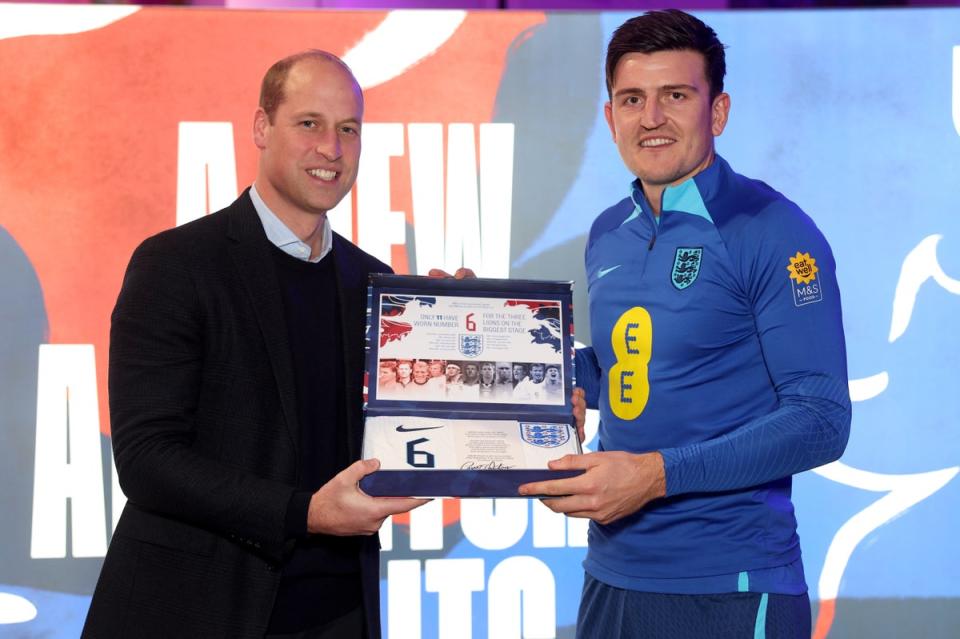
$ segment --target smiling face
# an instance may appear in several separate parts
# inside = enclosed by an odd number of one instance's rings
[[[412,373],[413,381],[418,384],[425,384],[429,376],[429,368],[427,362],[422,361],[418,361],[413,364]]]
[[[555,383],[560,380],[560,373],[559,369],[555,366],[550,366],[546,368],[545,374],[547,382]]]
[[[544,378],[544,368],[543,364],[532,364],[530,367],[530,376],[533,382],[538,384],[542,382]]]
[[[282,99],[271,119],[262,107],[256,111],[254,125],[254,142],[261,151],[256,182],[257,190],[270,209],[290,226],[297,227],[335,207],[350,190],[356,178],[361,148],[360,129],[363,113],[363,98],[357,83],[346,69],[335,61],[324,58],[309,57],[299,61],[290,69],[284,84]]]
[[[430,377],[438,377],[444,374],[444,363],[441,361],[435,360],[430,362],[429,367],[429,371]]]
[[[658,215],[660,208],[660,197],[666,186],[678,184],[698,173],[710,165],[714,156],[714,137],[721,134],[726,124],[730,105],[729,96],[723,92],[711,101],[703,54],[690,50],[668,50],[651,53],[628,53],[618,61],[613,77],[611,101],[605,105],[606,120],[624,163],[641,181],[646,197]]]

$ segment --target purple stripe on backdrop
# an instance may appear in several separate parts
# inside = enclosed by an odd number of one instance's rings
[[[448,9],[488,10],[505,9],[511,10],[616,11],[634,10],[638,13],[646,10],[658,8],[677,8],[695,10],[746,9],[810,8],[846,7],[855,8],[907,6],[916,7],[939,7],[960,6],[960,0],[593,0],[344,0],[141,0],[130,4],[151,5],[178,5],[209,6],[246,9],[262,8],[267,9],[298,9],[323,8],[349,10],[372,9]],[[96,0],[29,0],[33,2],[54,4],[95,4]]]
[[[656,8],[703,8],[722,9],[728,6],[727,0],[596,0],[592,2],[588,0],[399,0],[315,0],[317,6],[332,8],[447,8],[470,9],[555,10],[640,10]]]
[[[728,0],[611,0],[590,2],[586,0],[439,0],[214,0],[193,0],[192,5],[223,6],[231,8],[303,8],[356,9],[475,9],[548,10],[576,10],[580,11],[609,10],[635,10],[639,12],[656,8],[711,9],[724,9],[728,7]]]
[[[638,13],[651,9],[664,8],[678,8],[692,10],[715,10],[745,8],[754,9],[801,8],[911,6],[916,7],[960,6],[960,0],[593,0],[350,0],[192,0],[141,0],[139,4],[191,4],[197,6],[224,6],[230,8],[322,8],[347,10],[374,9],[444,9],[491,10],[501,9],[518,10],[599,11],[621,11],[632,10]],[[85,0],[51,0],[63,2],[82,2]]]

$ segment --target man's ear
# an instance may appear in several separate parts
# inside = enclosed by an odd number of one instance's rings
[[[604,112],[605,118],[609,128],[613,140],[616,144],[616,132],[615,125],[613,120],[612,107],[612,103],[609,101],[607,101],[604,106]]]
[[[715,137],[721,135],[727,123],[731,104],[729,94],[722,93],[715,97],[712,104],[711,125],[712,133]]]
[[[253,140],[255,144],[259,149],[263,150],[266,146],[268,136],[271,125],[268,117],[265,111],[259,106],[254,114],[253,127]]]

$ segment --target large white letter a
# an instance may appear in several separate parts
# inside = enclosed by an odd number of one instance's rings
[[[66,556],[66,523],[67,499],[72,501],[72,554],[76,557],[93,557],[105,555],[107,542],[94,350],[92,345],[61,345],[41,344],[39,350],[37,412],[31,551],[31,558],[62,558]]]

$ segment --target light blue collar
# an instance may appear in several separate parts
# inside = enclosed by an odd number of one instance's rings
[[[705,202],[714,193],[724,171],[727,167],[726,163],[720,156],[715,154],[713,162],[704,170],[681,183],[673,186],[669,186],[663,191],[661,205],[661,213],[668,211],[685,213],[702,218],[713,223],[712,218],[707,209]],[[643,193],[642,185],[639,179],[635,179],[631,184],[630,196],[635,206],[635,210],[623,223],[639,217],[641,209],[649,206]]]
[[[332,230],[328,219],[324,215],[322,235],[322,246],[318,257],[310,259],[311,247],[299,239],[266,204],[258,193],[256,186],[252,185],[250,189],[250,197],[269,241],[278,248],[291,256],[301,260],[314,263],[318,262],[328,254],[332,248]]]
[[[699,189],[695,176],[675,186],[668,186],[663,192],[661,212],[665,211],[682,212],[704,218],[712,223],[713,221],[707,210]]]

